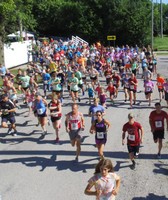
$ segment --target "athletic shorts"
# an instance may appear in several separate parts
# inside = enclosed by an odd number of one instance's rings
[[[77,129],[79,130],[71,130],[69,133],[70,140],[81,139],[81,129]]]
[[[97,76],[93,77],[90,77],[91,80],[97,80]]]
[[[29,87],[30,86],[23,88],[22,86],[22,88],[25,92]]]
[[[77,93],[78,91],[71,90],[71,92]]]
[[[113,84],[118,90],[119,86],[120,85]]]
[[[135,146],[132,146],[127,144],[128,152],[130,153],[134,153],[135,156],[137,152],[138,154],[139,152],[139,145]]]
[[[1,119],[2,119],[1,122],[6,122],[7,124],[8,120],[11,124],[14,124],[16,121],[14,116],[10,117],[12,116],[2,116]]]
[[[168,101],[168,92],[165,92],[165,100]]]
[[[158,88],[158,92],[163,92],[165,90],[162,88]]]
[[[46,111],[44,113],[40,115],[38,114],[36,115],[40,118],[42,118],[47,116]]]
[[[51,121],[53,122],[57,121],[61,119],[61,117],[51,117]]]
[[[130,89],[128,90],[131,91],[134,93],[138,92],[136,91],[138,90]]]
[[[83,88],[83,84],[78,84],[78,87],[82,89]]]
[[[151,94],[153,92],[151,91],[147,92],[145,92],[145,95]]]
[[[164,130],[158,130],[153,132],[153,137],[154,141],[158,139],[164,139]]]

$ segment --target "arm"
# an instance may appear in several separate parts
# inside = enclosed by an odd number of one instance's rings
[[[116,185],[112,192],[112,194],[116,196],[118,193],[120,186],[121,180],[119,176],[117,176]]]
[[[91,191],[91,187],[92,188],[94,184],[89,183],[86,187],[84,192],[86,195],[95,196],[97,195],[97,191]]]
[[[151,128],[151,132],[154,132],[153,122],[151,118],[149,118],[149,123]]]
[[[141,131],[141,135],[140,142],[143,143],[144,130],[142,126],[140,130]]]
[[[68,124],[69,122],[69,114],[66,115],[65,124],[66,131],[68,134],[69,130]]]
[[[90,132],[92,135],[95,131],[95,123],[94,121],[91,125],[90,130]]]
[[[125,143],[125,135],[126,135],[124,131],[123,130],[122,137],[122,145],[126,144]]]
[[[108,121],[104,119],[104,122],[107,127],[107,132],[110,126],[111,126],[109,122]]]

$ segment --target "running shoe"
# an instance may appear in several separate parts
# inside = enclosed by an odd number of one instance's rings
[[[17,131],[16,129],[13,133],[13,136],[17,136]]]
[[[78,99],[79,103],[81,100],[79,97]]]
[[[43,131],[42,134],[42,136],[45,136],[47,133],[47,131]]]
[[[12,128],[10,127],[7,132],[8,135],[12,134]]]
[[[78,163],[79,160],[77,155],[76,157],[75,159],[75,163]]]
[[[159,159],[161,159],[161,154],[159,152],[157,155],[158,160]]]
[[[59,138],[57,137],[55,141],[55,143],[59,143]]]
[[[133,171],[135,168],[135,164],[131,164],[133,165],[130,165],[130,167]]]

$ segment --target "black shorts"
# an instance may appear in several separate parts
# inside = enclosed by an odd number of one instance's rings
[[[61,117],[51,117],[51,121],[53,122],[57,121],[61,119]]]
[[[12,116],[4,116],[0,117],[2,118],[1,122],[6,122],[7,124],[8,120],[11,124],[14,124],[16,121],[14,116],[10,117]]]
[[[145,92],[145,95],[151,94],[153,92],[151,91],[147,92]]]
[[[78,91],[71,90],[71,92],[77,93]]]
[[[164,139],[164,130],[158,130],[153,132],[153,137],[154,141],[158,139]]]
[[[128,152],[130,153],[134,153],[135,156],[137,152],[138,154],[139,152],[139,145],[135,146],[132,146],[127,144]]]
[[[134,89],[130,89],[129,87],[129,91],[133,91],[131,92],[136,93],[138,91]]]
[[[46,110],[44,113],[40,115],[38,114],[36,115],[40,118],[47,117]]]
[[[58,91],[54,90],[51,91],[54,92],[58,95],[59,94],[64,90],[62,90]]]
[[[165,91],[165,100],[168,101],[168,92]]]
[[[163,92],[165,90],[163,88],[161,89],[162,88],[158,88],[158,92]]]
[[[93,77],[90,77],[91,80],[97,80],[97,76]]]
[[[30,86],[23,88],[23,87],[21,88],[25,91],[30,88],[28,87]]]
[[[70,86],[68,84],[67,88],[69,92],[70,90]]]
[[[83,84],[78,84],[78,87],[82,89],[83,88]]]

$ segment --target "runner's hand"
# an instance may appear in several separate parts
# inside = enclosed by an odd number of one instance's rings
[[[66,132],[69,133],[69,131],[70,131],[68,127],[66,127]]]
[[[123,138],[122,143],[123,146],[125,144],[125,140]]]

